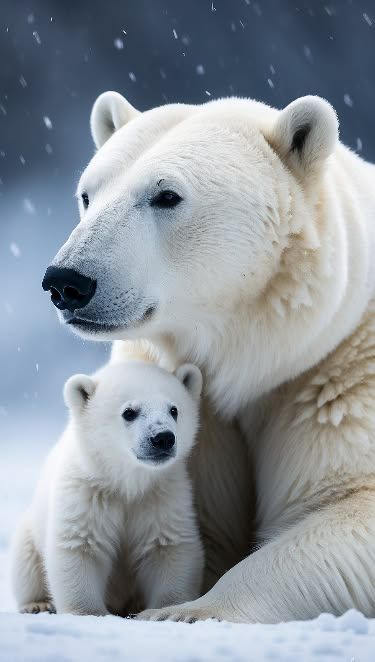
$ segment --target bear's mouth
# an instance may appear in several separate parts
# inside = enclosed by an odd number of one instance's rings
[[[154,452],[149,454],[143,455],[135,455],[139,461],[149,465],[155,465],[164,463],[169,460],[173,459],[176,455],[175,449],[169,451],[164,451]]]
[[[75,316],[65,320],[65,323],[77,329],[91,334],[102,333],[108,333],[115,332],[121,330],[125,330],[125,326],[120,327],[119,325],[111,323],[104,323],[80,318]]]
[[[157,308],[156,305],[150,305],[140,317],[127,323],[104,322],[80,317],[75,314],[67,314],[66,311],[60,311],[60,317],[64,323],[72,327],[78,332],[79,332],[91,335],[107,333],[110,334],[128,331],[139,326],[152,319]]]

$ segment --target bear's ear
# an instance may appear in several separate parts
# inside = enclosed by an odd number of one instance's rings
[[[77,374],[69,378],[65,384],[64,389],[64,399],[67,406],[71,411],[81,411],[95,391],[96,384],[92,378],[83,374]]]
[[[269,142],[285,163],[294,171],[303,175],[308,174],[316,166],[321,164],[334,150],[338,141],[338,131],[339,127],[336,113],[332,106],[325,100],[316,96],[305,96],[294,101],[281,111],[269,138]]]
[[[140,113],[122,96],[118,92],[109,91],[100,95],[96,100],[92,109],[90,120],[91,133],[95,144],[98,149],[119,129]]]
[[[198,367],[192,364],[183,364],[175,371],[175,375],[179,380],[183,384],[190,394],[195,400],[199,400],[202,390],[203,380],[201,372]]]

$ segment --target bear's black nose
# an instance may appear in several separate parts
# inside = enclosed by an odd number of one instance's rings
[[[159,433],[150,439],[152,446],[159,451],[163,452],[167,452],[171,450],[175,443],[175,436],[172,431],[167,430]]]
[[[97,282],[89,277],[83,275],[72,269],[50,266],[47,269],[41,285],[45,291],[50,291],[52,303],[60,310],[68,310],[72,312],[76,309],[85,307],[92,298],[95,292]]]

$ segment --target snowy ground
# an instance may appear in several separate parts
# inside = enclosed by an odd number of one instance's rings
[[[20,615],[15,613],[9,583],[9,562],[8,555],[9,541],[18,517],[30,497],[39,467],[48,445],[28,438],[21,441],[8,434],[2,433],[0,443],[0,662],[73,662],[119,660],[126,662],[151,662],[248,661],[276,660],[293,662],[316,661],[375,662],[375,621],[368,621],[358,612],[349,612],[338,620],[329,615],[322,615],[316,621],[281,624],[277,626],[249,625],[209,622],[191,625],[176,623],[143,623],[111,617],[102,618],[47,615]],[[41,438],[48,438],[44,431]]]

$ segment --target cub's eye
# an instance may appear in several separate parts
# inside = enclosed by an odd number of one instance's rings
[[[151,206],[162,208],[172,208],[178,205],[183,199],[176,193],[169,190],[159,192],[151,201]]]
[[[89,205],[89,197],[87,193],[85,192],[81,194],[81,196],[83,203],[84,208],[87,209]]]
[[[176,406],[172,406],[170,409],[170,415],[174,418],[172,419],[177,420],[178,415],[178,411]]]
[[[132,422],[133,421],[138,417],[139,413],[140,412],[131,408],[126,408],[123,413],[122,415],[124,419],[128,422]]]

